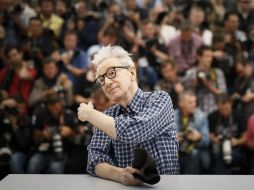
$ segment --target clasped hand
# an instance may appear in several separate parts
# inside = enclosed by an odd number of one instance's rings
[[[85,121],[89,121],[89,119],[94,109],[92,102],[91,101],[86,104],[87,103],[81,103],[79,107],[78,108],[78,119],[83,122]]]

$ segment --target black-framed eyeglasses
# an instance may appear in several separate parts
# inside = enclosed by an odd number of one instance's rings
[[[105,77],[109,78],[107,79],[112,79],[116,77],[116,69],[119,68],[125,69],[129,69],[129,66],[114,66],[116,67],[112,67],[108,69],[105,73],[106,74],[104,74],[100,76],[95,79],[97,85],[98,84],[99,86],[103,86],[105,83]]]
[[[252,1],[248,0],[242,0],[241,3],[250,3]]]

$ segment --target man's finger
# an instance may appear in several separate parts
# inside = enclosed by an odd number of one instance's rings
[[[131,167],[126,167],[125,170],[126,171],[132,174],[136,172],[138,170]]]

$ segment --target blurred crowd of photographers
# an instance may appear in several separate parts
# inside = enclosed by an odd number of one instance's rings
[[[254,83],[253,76],[254,54],[254,0],[122,0],[0,0],[0,178],[9,173],[86,173],[86,148],[93,134],[93,127],[88,123],[81,123],[77,120],[76,113],[77,106],[83,102],[93,101],[95,108],[102,111],[112,105],[99,87],[95,85],[94,67],[90,64],[93,56],[103,45],[120,45],[131,53],[137,69],[139,87],[144,91],[163,90],[170,94],[175,111],[181,174],[254,174]]]

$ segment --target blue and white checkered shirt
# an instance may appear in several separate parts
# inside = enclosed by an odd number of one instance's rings
[[[176,136],[176,128],[173,109],[170,97],[166,92],[160,91],[156,91],[152,93],[144,92],[140,89],[138,89],[132,101],[127,105],[127,110],[123,111],[122,107],[118,105],[112,107],[105,111],[106,114],[113,117],[116,124],[117,136],[116,140],[111,138],[103,132],[97,129],[96,130],[88,149],[88,161],[87,170],[91,175],[95,175],[94,168],[96,164],[106,162],[114,166],[124,168],[132,165],[133,157],[133,149],[137,147],[143,148],[154,158],[159,174],[179,174],[178,151],[178,144]]]

